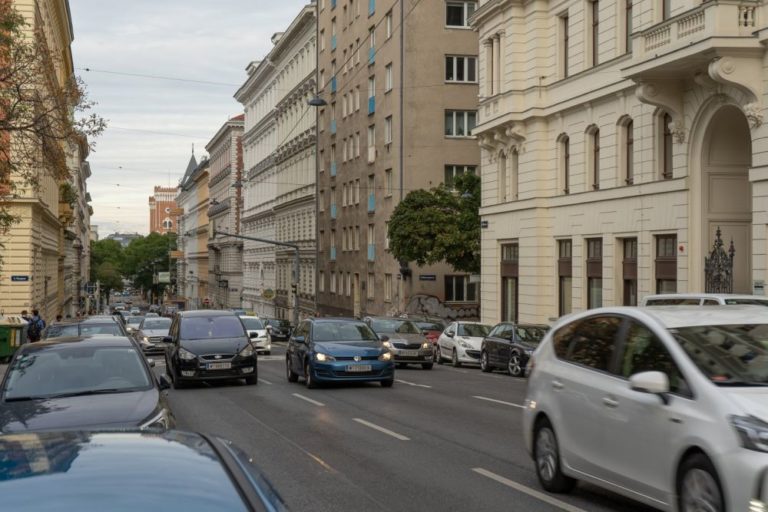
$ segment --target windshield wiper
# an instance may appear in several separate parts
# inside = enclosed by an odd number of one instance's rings
[[[731,379],[726,381],[713,381],[713,383],[719,386],[734,387],[767,387],[768,383],[752,381],[738,380]]]
[[[36,397],[32,397],[29,399],[54,399],[70,397],[84,396],[104,394],[109,394],[133,392],[137,390],[133,388],[109,388],[107,389],[85,390],[84,391],[63,393]]]

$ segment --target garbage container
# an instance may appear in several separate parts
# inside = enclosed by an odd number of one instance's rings
[[[28,323],[25,319],[18,315],[12,315],[8,316],[0,316],[0,361],[7,362],[12,357],[16,350],[21,344],[26,343],[27,337]]]

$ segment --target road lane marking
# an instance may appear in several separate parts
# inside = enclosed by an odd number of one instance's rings
[[[375,424],[359,418],[353,418],[353,420],[361,424],[378,431],[391,436],[397,439],[402,441],[406,441],[410,440],[410,438]]]
[[[473,468],[472,471],[484,476],[509,487],[568,512],[586,512],[585,510],[567,503],[541,492],[514,481],[508,479],[482,468]]]
[[[509,406],[520,408],[526,408],[522,405],[513,403],[495,399],[481,396],[471,396],[474,398],[481,400],[497,403]]]
[[[292,393],[293,396],[320,407],[324,407],[325,405],[324,403],[317,401],[297,393]]]
[[[267,380],[262,378],[258,378],[258,381],[268,385],[272,385],[273,383]]]
[[[432,388],[432,386],[421,384],[411,382],[399,379],[395,379],[396,381],[397,382],[411,386],[418,387],[420,387],[430,389]]]

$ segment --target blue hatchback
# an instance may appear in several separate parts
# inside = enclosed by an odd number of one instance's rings
[[[395,365],[391,351],[382,344],[387,338],[378,336],[362,321],[335,318],[315,318],[302,321],[292,334],[289,340],[286,358],[287,379],[291,382],[296,382],[300,376],[304,377],[307,388],[313,388],[323,382],[368,381],[380,382],[383,387],[393,386]]]

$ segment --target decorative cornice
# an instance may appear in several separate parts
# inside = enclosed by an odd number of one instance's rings
[[[275,164],[279,164],[310,147],[314,146],[316,139],[315,128],[311,128],[300,133],[285,144],[282,145],[274,152]]]
[[[277,103],[275,108],[278,116],[282,114],[293,104],[298,100],[303,99],[307,92],[314,92],[316,84],[314,77],[314,71],[309,75]]]
[[[214,176],[209,179],[209,185],[208,183],[209,189],[226,178],[231,175],[231,163],[223,170]]]
[[[274,153],[268,156],[250,169],[247,173],[246,180],[249,181],[265,170],[275,165],[275,157]]]
[[[227,198],[217,204],[213,205],[208,208],[207,214],[209,218],[217,215],[228,210],[230,208],[231,198],[227,197]]]

